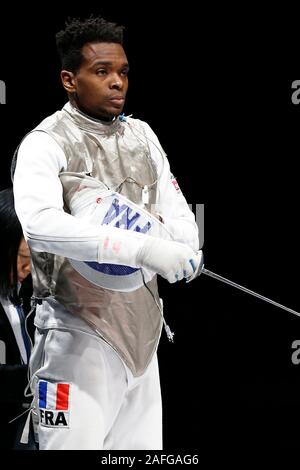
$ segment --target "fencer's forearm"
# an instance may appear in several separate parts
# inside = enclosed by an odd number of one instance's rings
[[[92,225],[63,212],[57,211],[53,209],[48,209],[34,216],[23,226],[23,230],[30,247],[33,251],[46,252],[82,261],[91,261],[115,263],[137,267],[137,255],[147,236],[139,233],[126,231],[126,230],[105,225],[101,226]]]

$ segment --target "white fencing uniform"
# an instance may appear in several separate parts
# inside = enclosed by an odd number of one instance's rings
[[[130,288],[127,279],[140,276],[138,254],[154,226],[155,215],[159,214],[164,221],[163,237],[188,245],[194,250],[198,249],[198,231],[194,216],[170,172],[168,161],[155,135],[146,123],[131,118],[106,123],[92,119],[67,104],[63,109],[45,120],[23,140],[19,149],[14,179],[14,188],[16,209],[32,253],[34,293],[37,301],[36,325],[39,329],[31,366],[33,377],[34,405],[38,412],[40,448],[45,449],[152,449],[161,449],[161,404],[156,352],[161,332],[162,322],[155,272],[146,269],[144,281]],[[92,217],[97,211],[97,204],[104,204],[100,187],[105,185],[108,190],[125,198],[136,206],[114,201],[98,225]],[[73,201],[92,194],[94,183],[99,185],[99,193],[93,195],[84,213],[75,213]],[[102,279],[119,275],[118,284],[102,284]],[[138,208],[151,218],[143,224],[136,222],[143,220]],[[122,281],[126,287],[117,289]],[[95,209],[90,212],[90,203]]]
[[[51,311],[58,311],[55,301],[49,301],[47,311],[38,312],[39,321],[45,327],[36,331],[36,344],[30,365],[35,372],[32,385],[35,390],[35,408],[39,414],[39,444],[41,449],[92,449],[162,449],[161,410],[161,399],[157,359],[155,354],[145,373],[139,377],[134,377],[129,369],[112,348],[98,336],[92,328],[79,318],[73,318],[60,308],[59,314],[53,314],[52,325],[55,320],[56,328],[47,328]],[[55,388],[60,383],[69,385],[66,409],[61,411],[56,409]],[[39,408],[39,386],[43,381],[48,383],[45,408]],[[37,310],[43,310],[40,305]]]

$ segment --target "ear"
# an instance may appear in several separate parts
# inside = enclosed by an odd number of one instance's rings
[[[64,70],[62,70],[60,76],[61,74],[61,78],[64,89],[69,93],[74,93],[76,90],[75,74],[72,72]]]

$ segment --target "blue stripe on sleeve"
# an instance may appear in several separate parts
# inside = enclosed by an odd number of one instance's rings
[[[39,384],[39,408],[46,408],[47,398],[47,382],[45,381],[40,381]]]

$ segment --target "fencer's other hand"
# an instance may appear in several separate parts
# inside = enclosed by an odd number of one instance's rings
[[[160,275],[171,283],[174,283],[184,278],[189,278],[193,275],[197,268],[199,263],[200,252],[196,252],[188,246],[179,242],[169,241],[149,236],[139,251],[137,258],[138,265],[149,269]]]

